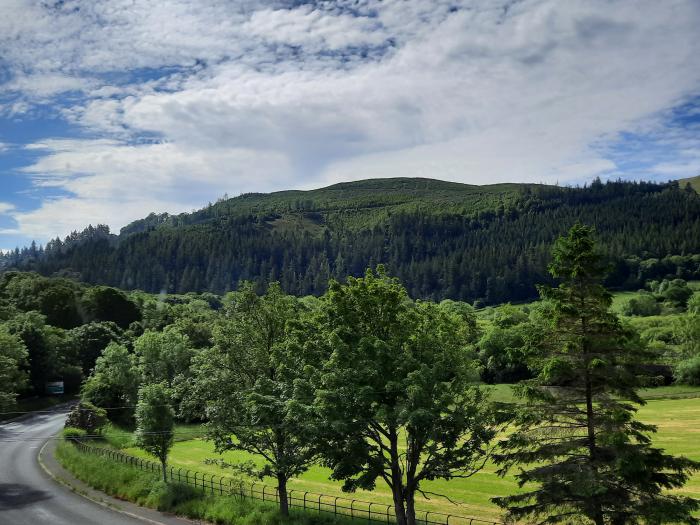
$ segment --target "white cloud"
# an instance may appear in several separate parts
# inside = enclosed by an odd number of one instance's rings
[[[0,215],[4,215],[7,214],[12,211],[15,210],[15,205],[11,203],[5,202],[0,202]]]
[[[213,195],[221,195],[226,192],[255,190],[259,184],[269,184],[271,178],[290,171],[286,159],[275,152],[262,152],[243,149],[193,150],[170,143],[127,145],[108,140],[83,141],[67,140],[52,140],[32,145],[33,149],[44,150],[47,154],[25,171],[31,175],[36,186],[57,188],[69,192],[69,196],[46,199],[38,209],[13,214],[20,230],[27,235],[44,239],[81,229],[89,223],[103,223],[117,229],[151,211],[178,213],[200,207]]]
[[[472,183],[515,181],[547,182],[581,180],[618,170],[605,147],[623,131],[656,132],[664,111],[696,93],[700,87],[700,7],[692,0],[649,1],[533,0],[494,2],[490,0],[342,1],[286,8],[278,2],[203,0],[65,2],[53,11],[21,0],[7,0],[7,16],[0,23],[0,43],[14,76],[5,88],[22,91],[22,104],[69,89],[85,91],[85,98],[63,110],[63,116],[102,140],[46,141],[38,145],[45,154],[25,170],[39,187],[58,187],[69,195],[45,201],[38,210],[14,214],[22,232],[43,237],[102,221],[115,227],[153,211],[184,212],[226,192],[275,190],[370,177],[425,176]],[[658,173],[680,174],[695,169],[697,160],[690,152],[677,162],[656,162]],[[696,151],[696,143],[684,134],[674,138],[674,148],[687,141],[687,152]],[[129,76],[128,71],[153,67],[160,73]],[[157,137],[160,143],[139,143],[145,137]]]

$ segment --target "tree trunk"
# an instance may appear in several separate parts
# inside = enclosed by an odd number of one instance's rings
[[[167,470],[166,461],[161,461],[162,467],[163,481],[167,483]]]
[[[582,349],[584,354],[585,378],[586,416],[588,445],[589,451],[590,465],[592,472],[597,472],[597,448],[595,430],[592,381],[589,370],[590,362],[588,354],[588,346],[584,340]],[[602,509],[600,504],[595,496],[590,503],[591,513],[591,517],[597,525],[604,525]],[[584,317],[582,320],[582,327],[585,338],[587,335],[587,324]]]
[[[397,525],[408,525],[404,503],[404,490],[403,477],[400,466],[398,448],[398,436],[396,431],[393,429],[389,431],[390,449],[392,492],[394,504]]]
[[[278,484],[278,494],[279,498],[280,512],[283,516],[287,517],[289,514],[289,507],[287,489],[287,480],[284,475],[278,474],[277,478]]]
[[[416,525],[415,497],[415,493],[412,489],[407,489],[406,494],[406,519],[407,525]]]
[[[409,525],[407,520],[406,511],[404,507],[403,495],[402,493],[401,486],[393,486],[392,489],[394,504],[397,525]]]

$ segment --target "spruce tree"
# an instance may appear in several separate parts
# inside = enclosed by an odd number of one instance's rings
[[[634,416],[638,406],[644,404],[637,391],[643,380],[638,367],[650,358],[634,334],[623,326],[611,310],[611,295],[602,284],[606,269],[596,248],[592,229],[577,224],[555,243],[549,272],[562,283],[557,287],[539,287],[541,298],[551,303],[553,315],[551,336],[538,345],[541,352],[537,378],[519,384],[518,393],[524,399],[515,416],[516,431],[502,443],[502,452],[496,458],[502,476],[514,465],[522,465],[516,477],[524,492],[493,500],[507,510],[510,518],[547,523],[593,522],[597,525],[630,523],[699,522],[691,515],[700,505],[697,500],[667,492],[685,484],[691,472],[699,468],[700,464],[683,457],[676,458],[652,446],[650,435],[656,431],[655,427],[637,421]]]

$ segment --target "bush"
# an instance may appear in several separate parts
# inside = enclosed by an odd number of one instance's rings
[[[658,294],[664,301],[672,306],[682,309],[685,309],[689,299],[693,296],[693,290],[688,287],[687,282],[682,279],[675,279],[671,281],[665,280],[660,283],[656,289]]]
[[[82,429],[86,434],[93,435],[101,434],[102,429],[107,422],[107,414],[105,410],[85,401],[80,401],[71,411],[68,415],[65,425],[66,428],[70,427],[76,429]]]
[[[687,311],[692,314],[700,314],[700,292],[694,294],[689,300],[687,306]]]
[[[79,439],[85,436],[85,431],[79,428],[67,427],[62,432],[62,436],[65,440],[70,441],[74,441]]]
[[[679,362],[675,368],[674,375],[676,382],[689,385],[700,386],[700,356],[698,356]]]
[[[195,499],[201,498],[201,491],[197,491],[194,487],[177,483],[167,483],[160,480],[154,483],[149,494],[146,499],[145,505],[163,511],[171,510],[181,503]]]
[[[627,316],[650,316],[659,315],[661,312],[661,306],[653,295],[648,293],[638,295],[640,296],[632,298],[622,307],[622,313]]]

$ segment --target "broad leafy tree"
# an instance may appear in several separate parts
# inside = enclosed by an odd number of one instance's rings
[[[244,283],[240,291],[229,294],[225,302],[224,321],[214,329],[214,346],[195,357],[195,382],[189,402],[194,406],[203,405],[206,410],[208,435],[214,442],[216,451],[242,450],[263,458],[264,468],[254,469],[248,465],[237,465],[262,478],[271,477],[277,481],[281,514],[288,515],[287,481],[291,478],[303,473],[314,460],[315,455],[309,441],[305,436],[306,423],[295,416],[293,395],[295,375],[303,368],[300,357],[289,350],[287,343],[289,322],[301,314],[301,308],[297,299],[284,294],[277,283],[271,284],[265,295],[257,295],[252,284]]]
[[[114,322],[92,322],[78,327],[71,330],[71,335],[77,347],[81,366],[84,374],[88,375],[94,367],[97,359],[110,342],[114,342],[121,343],[124,339],[122,331]]]
[[[623,327],[610,309],[612,297],[602,284],[606,269],[596,249],[592,229],[577,224],[555,243],[550,273],[562,283],[556,288],[540,287],[541,297],[551,304],[552,329],[541,348],[542,353],[538,377],[520,384],[518,391],[523,399],[516,418],[516,431],[502,443],[502,453],[497,456],[503,475],[516,464],[522,467],[516,477],[524,492],[493,500],[508,511],[511,518],[533,520],[541,523],[578,522],[583,518],[598,525],[631,523],[696,522],[691,513],[698,508],[698,502],[685,496],[668,493],[667,489],[681,487],[700,464],[684,458],[675,458],[652,446],[650,436],[656,429],[634,419],[636,407],[643,403],[636,390],[640,386],[639,365],[649,358],[638,339]]]
[[[174,412],[170,404],[170,396],[167,385],[163,383],[146,384],[140,388],[138,394],[138,402],[135,413],[136,427],[135,437],[137,446],[155,457],[161,462],[163,481],[167,483],[167,459],[174,440]]]
[[[495,429],[484,392],[469,385],[476,377],[475,356],[466,348],[471,332],[460,316],[432,303],[413,303],[397,280],[386,276],[380,266],[376,274],[368,270],[364,278],[349,278],[346,286],[333,281],[324,302],[325,318],[320,329],[332,353],[318,376],[315,406],[319,431],[318,442],[324,463],[332,469],[332,479],[344,480],[344,490],[373,489],[378,479],[387,484],[392,492],[397,524],[416,524],[415,495],[423,492],[422,482],[438,478],[449,479],[470,476],[483,467]]]
[[[10,334],[4,326],[0,325],[0,411],[12,407],[14,404],[17,396],[27,385],[27,375],[23,368],[26,362],[28,354],[23,342],[17,335]]]
[[[111,409],[108,414],[111,420],[130,425],[133,421],[133,407],[136,403],[138,390],[140,382],[140,376],[135,356],[129,352],[127,348],[116,343],[110,343],[105,349],[102,356],[97,359],[93,372],[84,384],[81,397],[99,407],[107,407]]]
[[[147,331],[134,342],[134,350],[144,382],[149,383],[165,382],[171,387],[176,377],[188,375],[191,362],[195,352],[191,347],[188,337],[171,328],[166,328],[163,332]]]

